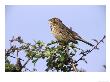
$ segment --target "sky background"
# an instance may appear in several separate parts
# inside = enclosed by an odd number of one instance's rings
[[[91,6],[88,5],[84,6],[85,5],[81,6],[80,5],[76,6],[54,6],[22,6],[18,5],[20,6],[6,6],[6,24],[5,22],[6,28],[5,36],[6,40],[6,48],[9,48],[9,41],[12,37],[13,36],[20,36],[27,42],[33,43],[33,40],[40,40],[46,43],[50,42],[52,40],[56,40],[53,36],[50,31],[50,26],[49,28],[48,20],[53,17],[57,17],[61,19],[66,26],[71,27],[72,27],[72,30],[76,31],[81,37],[90,42],[94,44],[95,44],[95,42],[91,40],[94,39],[100,40],[105,35],[106,21],[106,7],[102,5],[103,6]],[[104,68],[101,66],[105,64],[106,64],[106,51],[105,53],[106,48],[105,43],[101,43],[99,46],[100,49],[98,50],[94,50],[93,52],[86,56],[86,60],[88,61],[88,65],[84,62],[83,61],[79,63],[79,67],[77,68],[82,68],[90,72],[97,72],[104,71]],[[45,62],[46,61],[41,59],[40,61],[39,59],[36,65],[38,71],[43,71],[46,67]],[[85,44],[81,42],[80,41],[78,46],[84,48],[82,49],[87,49],[91,47]],[[26,67],[31,69],[32,67],[29,63]],[[15,63],[15,61],[12,57],[12,63]],[[21,53],[20,56],[21,57],[22,57]]]

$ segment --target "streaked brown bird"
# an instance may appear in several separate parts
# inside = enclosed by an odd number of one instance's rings
[[[52,18],[48,20],[51,28],[51,31],[52,33],[59,42],[64,42],[65,43],[72,42],[77,44],[78,42],[76,41],[81,41],[91,46],[95,46],[94,45],[88,42],[82,38],[75,32],[71,30],[71,29],[64,25],[62,21],[58,18]]]

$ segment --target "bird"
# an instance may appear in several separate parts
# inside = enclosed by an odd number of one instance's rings
[[[91,46],[95,46],[94,45],[85,40],[80,36],[77,34],[79,33],[77,33],[70,28],[69,28],[58,18],[54,17],[50,19],[49,18],[48,22],[50,26],[51,32],[58,41],[63,43],[67,43],[72,42],[76,44],[79,42],[77,41],[81,41]]]

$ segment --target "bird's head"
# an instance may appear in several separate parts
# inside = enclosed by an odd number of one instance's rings
[[[52,18],[48,20],[49,24],[52,26],[58,25],[63,22],[58,18]]]

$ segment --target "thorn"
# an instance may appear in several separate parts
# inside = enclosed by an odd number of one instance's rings
[[[105,43],[104,42],[103,39],[101,42]]]
[[[97,43],[99,42],[95,39],[91,39],[94,41]]]
[[[99,49],[96,45],[94,48],[99,50]]]

